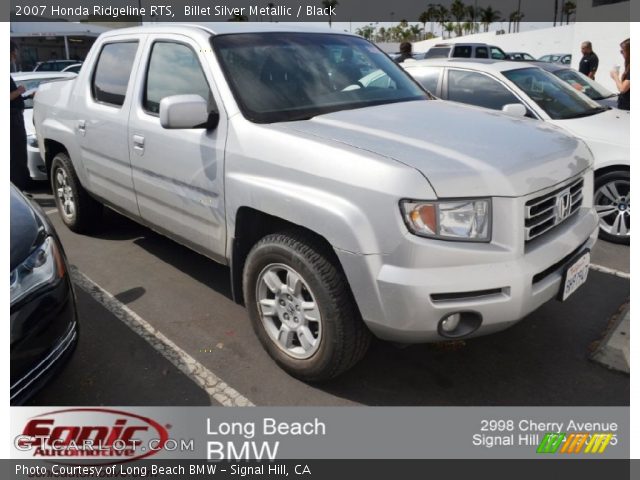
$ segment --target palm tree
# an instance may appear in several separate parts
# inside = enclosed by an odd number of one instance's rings
[[[234,14],[234,15],[226,21],[231,22],[248,22],[249,20],[248,16],[239,14]]]
[[[495,10],[490,6],[489,6],[481,10],[481,22],[483,23],[485,32],[488,32],[490,24],[500,20],[500,11]]]
[[[557,18],[558,4],[558,0],[555,0],[554,3],[554,28],[556,25]]]
[[[423,28],[418,25],[411,25],[410,27],[409,25],[409,30],[413,39],[413,41],[416,41],[420,39],[420,34],[423,30]]]
[[[423,24],[423,31],[427,32],[426,31],[426,23],[430,21],[430,17],[428,11],[424,11],[420,14],[419,18],[419,22]]]
[[[438,6],[432,3],[431,2],[428,6],[427,11],[431,24],[430,29],[431,33],[434,34],[434,20],[437,20],[438,16]]]
[[[328,21],[330,29],[332,25],[332,17],[331,12],[334,6],[335,7],[340,3],[336,0],[322,0],[322,4],[325,8],[329,9],[329,19]]]
[[[272,22],[272,13],[271,13],[273,8],[275,7],[274,3],[271,2],[267,5],[269,9],[269,22]]]
[[[462,35],[461,23],[465,16],[467,12],[467,8],[465,4],[460,0],[454,0],[452,3],[450,8],[451,14],[456,21],[457,35],[460,36]]]
[[[447,32],[448,34],[448,38],[451,38],[451,34],[456,30],[456,27],[454,23],[450,22],[446,22],[443,26],[443,30]]]
[[[473,27],[471,31],[476,34],[476,30],[477,26],[476,23],[476,19],[479,14],[479,9],[478,9],[472,5],[467,6],[467,15]]]
[[[378,36],[380,39],[380,41],[385,42],[387,39],[387,31],[384,27],[380,27],[378,31]]]
[[[566,16],[566,23],[569,24],[570,17],[575,14],[577,8],[576,3],[570,0],[565,2],[563,12]]]
[[[447,8],[440,4],[439,3],[436,7],[436,17],[439,24],[441,25],[442,29],[442,36],[444,37],[445,28],[445,24],[449,22],[449,11]]]
[[[563,25],[563,16],[565,0],[561,0],[560,8],[559,13],[560,11],[560,25]]]

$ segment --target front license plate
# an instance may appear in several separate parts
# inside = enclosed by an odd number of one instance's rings
[[[586,282],[588,276],[590,261],[590,251],[586,251],[582,253],[570,263],[566,269],[564,276],[564,280],[562,284],[561,296],[561,300],[564,301]]]

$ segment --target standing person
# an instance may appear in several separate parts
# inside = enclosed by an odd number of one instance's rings
[[[30,180],[30,176],[27,165],[27,137],[23,116],[25,104],[22,95],[25,91],[24,86],[17,86],[11,76],[10,78],[10,181],[20,189],[23,190],[28,187]],[[17,57],[17,48],[15,43],[11,42],[10,49],[11,61],[15,64]]]
[[[630,110],[630,39],[625,39],[620,45],[621,49],[620,51],[625,61],[624,70],[621,74],[618,68],[614,68],[610,73],[611,77],[615,82],[619,92],[618,101],[618,108],[624,110]]]
[[[412,44],[409,42],[402,42],[400,45],[400,55],[399,57],[395,59],[396,63],[401,63],[408,59],[412,58]]]
[[[593,52],[592,45],[590,41],[586,41],[581,44],[581,51],[583,55],[579,65],[579,71],[590,78],[595,80],[595,74],[598,68],[599,60],[597,55]]]

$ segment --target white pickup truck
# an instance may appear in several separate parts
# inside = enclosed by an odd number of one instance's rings
[[[245,304],[256,333],[271,356],[289,373],[309,381],[328,379],[348,369],[365,354],[371,335],[395,342],[435,342],[496,332],[516,322],[552,298],[567,299],[587,278],[590,249],[596,240],[598,221],[592,207],[593,186],[592,155],[583,143],[552,126],[434,99],[374,45],[355,35],[273,24],[224,23],[214,27],[163,25],[109,31],[96,40],[77,79],[44,84],[35,101],[34,125],[62,219],[73,231],[86,232],[98,224],[103,204],[229,267],[234,298]],[[380,81],[362,83],[376,71]]]

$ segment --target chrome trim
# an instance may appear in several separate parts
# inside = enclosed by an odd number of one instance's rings
[[[58,360],[73,344],[77,337],[77,333],[76,322],[73,323],[69,331],[65,336],[47,356],[42,360],[26,374],[13,384],[10,388],[11,393],[10,400],[15,398],[51,368]],[[22,382],[28,382],[21,387]],[[18,390],[14,392],[14,388]]]
[[[583,197],[582,192],[584,185],[584,179],[581,177],[568,184],[555,189],[550,192],[529,200],[525,204],[525,218],[524,222],[525,232],[525,242],[528,242],[542,235],[570,218],[577,213],[582,204]]]

